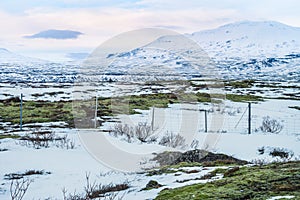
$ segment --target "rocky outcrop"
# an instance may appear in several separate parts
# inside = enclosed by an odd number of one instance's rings
[[[159,166],[171,165],[175,165],[180,163],[183,162],[193,163],[193,162],[197,163],[201,163],[206,166],[211,166],[227,164],[234,164],[241,165],[248,164],[248,161],[238,159],[231,156],[225,155],[227,154],[215,153],[209,152],[205,150],[195,149],[197,150],[192,150],[184,152],[185,153],[177,152],[165,152],[154,155],[156,156],[151,160],[155,161],[161,165]]]

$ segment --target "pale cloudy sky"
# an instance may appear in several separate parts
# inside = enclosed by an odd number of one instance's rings
[[[49,59],[53,59],[66,53],[83,52],[90,52],[103,42],[108,39],[123,32],[141,28],[158,27],[165,28],[182,33],[189,33],[206,29],[215,28],[224,24],[244,20],[270,20],[277,21],[294,26],[300,26],[300,1],[293,0],[213,0],[114,0],[0,0],[0,48],[6,48],[11,51],[27,55]],[[23,36],[29,36],[49,29],[68,30],[78,31],[84,34],[75,39],[59,40],[55,39],[45,39],[41,38],[35,39],[26,38]]]

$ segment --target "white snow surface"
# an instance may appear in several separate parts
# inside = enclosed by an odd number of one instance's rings
[[[61,149],[53,146],[45,149],[35,149],[16,144],[16,140],[8,139],[1,140],[1,148],[6,148],[9,150],[1,153],[0,161],[1,165],[0,172],[1,178],[0,199],[10,199],[9,189],[11,181],[4,179],[5,174],[14,173],[21,173],[30,170],[43,170],[52,174],[40,175],[34,175],[27,178],[33,180],[25,196],[25,199],[62,199],[62,189],[65,188],[68,192],[72,193],[76,192],[80,194],[83,193],[85,184],[85,175],[90,173],[91,182],[95,181],[104,185],[112,183],[117,184],[129,182],[130,187],[127,191],[122,191],[117,195],[122,196],[125,194],[124,198],[129,200],[134,199],[152,199],[157,195],[159,191],[167,187],[172,188],[195,183],[204,183],[208,180],[188,181],[184,183],[177,183],[176,180],[181,180],[192,179],[196,176],[199,177],[215,169],[215,167],[209,167],[205,168],[201,167],[182,168],[186,171],[197,170],[200,172],[191,174],[178,171],[177,176],[170,174],[158,175],[149,177],[139,173],[128,173],[117,171],[105,166],[93,158],[81,145],[76,130],[60,129],[55,130],[59,134],[67,132],[69,137],[74,139],[76,144],[75,149]],[[166,186],[160,188],[147,191],[140,191],[149,181],[153,179]],[[134,143],[130,148],[138,147]],[[142,152],[144,148],[139,148],[139,151]]]
[[[150,165],[149,159],[153,157],[152,153],[171,149],[155,144],[142,144],[137,141],[128,143],[119,138],[115,138],[102,130],[110,130],[115,122],[106,122],[104,126],[96,130],[85,130],[86,137],[81,138],[76,129],[58,128],[52,129],[58,134],[66,135],[75,141],[75,149],[62,149],[52,145],[48,148],[36,149],[21,145],[19,141],[11,139],[0,139],[0,149],[8,149],[0,152],[0,199],[10,199],[9,194],[10,181],[5,179],[5,175],[11,173],[20,173],[30,170],[44,170],[51,174],[29,176],[33,181],[24,199],[62,199],[62,189],[66,188],[71,194],[75,191],[81,194],[84,190],[86,173],[90,173],[92,179],[98,183],[107,184],[112,182],[116,184],[128,181],[130,188],[125,192],[124,199],[153,199],[159,191],[167,187],[177,187],[187,184],[197,183],[202,181],[190,181],[180,184],[175,180],[182,180],[208,173],[214,168],[194,168],[200,171],[196,174],[188,174],[180,172],[181,176],[175,176],[171,174],[149,177],[139,173],[117,171],[117,164],[127,162],[129,154],[134,156],[130,164],[134,170],[140,171],[139,164],[144,162]],[[166,108],[155,108],[155,129],[159,140],[167,131],[181,134],[187,137],[187,142],[198,141],[198,148],[207,148],[207,141],[211,151],[224,153],[249,161],[261,159],[268,161],[277,160],[267,154],[274,148],[280,148],[294,153],[293,159],[300,157],[300,117],[299,110],[290,108],[292,106],[300,106],[299,100],[281,100],[273,99],[257,103],[252,103],[252,122],[251,135],[247,134],[247,104],[225,101],[222,119],[215,114],[216,108],[208,104],[195,104],[190,107],[186,105],[173,104]],[[283,86],[293,84],[299,86],[300,59],[300,29],[275,22],[250,22],[246,21],[223,26],[213,30],[197,32],[185,35],[198,44],[202,52],[201,66],[207,63],[211,67],[208,76],[243,79],[248,78],[271,80],[278,79]],[[72,84],[76,79],[77,75],[84,72],[78,66],[46,62],[17,55],[4,49],[0,49],[1,100],[25,93],[24,100],[39,100],[56,101],[65,99],[69,100],[73,98],[71,93],[80,99],[95,96],[108,97],[125,91],[131,94],[143,94],[152,93],[156,89],[162,92],[169,92],[176,89],[176,85],[168,87],[158,86],[120,85],[104,83],[97,92],[94,87],[81,87],[87,92],[82,95],[80,86],[72,88]],[[147,45],[118,55],[108,72],[125,73],[128,69],[137,73],[133,66],[140,66],[139,70],[146,73],[146,77],[155,78],[151,73],[159,71],[162,65],[164,74],[168,69],[175,75],[202,73],[206,68],[196,68],[185,61],[184,55],[191,52],[183,49],[173,52],[162,50],[166,42],[176,44],[176,37],[165,36]],[[299,88],[287,88],[283,89],[279,88],[268,90],[254,87],[250,89],[233,89],[230,93],[248,93],[251,89],[257,95],[272,97],[278,97],[285,93],[292,93],[299,97]],[[97,146],[104,137],[120,151],[128,154],[114,154],[107,152],[106,156],[112,156],[113,165],[105,160],[99,159],[103,154]],[[279,134],[262,132],[260,128],[262,121],[265,116],[270,116],[284,126]],[[117,119],[126,123],[151,122],[152,110],[146,111],[137,110],[142,113],[130,116],[119,115]],[[152,178],[165,186],[161,188],[147,191],[140,191]],[[208,109],[208,133],[204,133],[204,113],[199,109]],[[103,74],[92,74],[91,80],[108,80]],[[110,76],[115,80],[133,78],[114,74]],[[221,119],[221,128],[214,129],[214,119]],[[54,125],[64,126],[59,122],[50,124],[38,124],[47,127]],[[258,149],[264,147],[266,152],[260,156]],[[270,199],[293,198],[292,196],[282,197],[278,196]],[[156,65],[151,70],[147,71],[147,67],[152,64]],[[78,95],[72,89],[79,90]],[[10,124],[1,123],[5,126],[10,126]],[[26,132],[15,132],[22,135]],[[188,144],[185,150],[191,149]],[[158,51],[152,47],[159,47]],[[181,116],[190,116],[185,118]]]
[[[152,152],[160,152],[172,149],[155,144],[145,144],[135,141],[131,143],[127,143],[120,138],[116,138],[100,130],[81,130],[79,137],[76,129],[54,128],[55,133],[63,135],[67,134],[69,138],[75,141],[75,149],[61,149],[55,146],[50,146],[49,148],[35,149],[31,147],[22,146],[18,141],[11,139],[4,139],[0,141],[0,149],[9,149],[0,153],[0,174],[1,178],[0,195],[0,199],[9,199],[9,187],[10,181],[5,179],[5,174],[14,173],[20,173],[29,170],[43,170],[52,174],[44,175],[36,175],[27,177],[34,180],[26,194],[25,199],[46,199],[44,198],[58,199],[62,199],[62,189],[65,188],[71,193],[75,191],[82,194],[85,183],[85,177],[86,173],[90,173],[91,179],[103,184],[128,182],[130,186],[128,190],[119,193],[120,196],[125,195],[123,199],[153,199],[158,193],[162,189],[182,186],[188,184],[205,182],[203,181],[189,181],[182,183],[175,182],[181,180],[190,179],[194,177],[200,177],[214,168],[184,168],[184,170],[198,169],[200,173],[190,174],[178,172],[181,176],[174,176],[174,174],[167,174],[148,177],[143,174],[133,172],[142,170],[136,168],[139,164],[143,167],[155,166],[148,160],[153,157]],[[263,159],[266,161],[273,161],[278,159],[267,155],[274,148],[282,148],[294,153],[293,159],[300,156],[298,126],[299,117],[298,110],[287,108],[291,105],[299,105],[299,101],[275,100],[271,100],[253,105],[253,111],[257,117],[265,116],[272,107],[278,107],[276,117],[284,119],[288,125],[290,123],[297,126],[295,132],[287,125],[279,134],[265,133],[258,131],[254,131],[249,136],[243,128],[237,126],[237,131],[231,131],[215,133],[212,132],[204,133],[202,126],[203,126],[201,118],[199,121],[198,133],[193,134],[193,139],[199,141],[199,147],[205,147],[205,141],[210,138],[213,138],[215,143],[210,150],[227,154],[242,159],[249,161]],[[178,104],[173,104],[168,108],[162,109],[158,109],[154,112],[163,113],[167,116],[164,121],[160,123],[161,128],[157,129],[162,134],[171,128],[175,133],[180,127],[182,110],[185,106]],[[144,111],[138,110],[143,114],[138,114],[128,117],[120,115],[119,120],[130,123],[134,123],[143,122],[151,119],[151,111]],[[245,103],[233,103],[227,102],[227,106],[224,112],[235,121],[239,119],[242,113],[238,114],[234,113],[238,107],[245,108]],[[164,185],[162,188],[146,191],[140,191],[151,180],[155,180]],[[115,147],[122,153],[115,154],[107,149],[102,153],[104,146],[102,135]],[[124,172],[115,169],[120,169],[115,163],[111,163],[106,157],[111,157],[112,162],[119,162],[119,167],[123,163],[129,163],[135,170]],[[265,154],[261,155],[257,152],[260,147],[265,147]],[[113,123],[107,123],[100,129],[109,129]],[[196,110],[189,110],[189,112],[193,112],[203,116],[203,113]],[[82,134],[93,136],[90,140],[86,140],[90,137],[82,137]],[[131,157],[127,154],[133,155],[136,160],[133,159],[128,162]],[[199,105],[198,109],[203,106],[210,107],[209,105]],[[106,155],[101,161],[101,155]],[[226,125],[222,128],[226,131]],[[97,144],[103,148],[97,148]],[[48,123],[44,126],[52,125]],[[93,149],[92,144],[96,145]],[[225,119],[224,126],[227,123]],[[172,114],[173,117],[168,116]],[[187,130],[183,128],[182,131]]]

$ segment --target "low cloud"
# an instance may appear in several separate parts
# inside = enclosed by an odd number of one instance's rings
[[[87,58],[90,54],[91,53],[70,53],[66,55],[66,57],[71,59],[74,60],[82,60]]]
[[[23,38],[34,39],[38,38],[49,39],[59,39],[63,40],[68,39],[77,39],[80,35],[84,34],[82,33],[77,31],[67,30],[57,30],[51,29],[53,30],[48,30],[42,31],[38,33],[32,35],[26,36]]]

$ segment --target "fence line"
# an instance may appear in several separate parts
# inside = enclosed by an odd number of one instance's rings
[[[228,104],[222,112],[223,117],[223,125],[219,132],[236,133],[250,133],[254,134],[256,132],[262,131],[261,129],[263,120],[268,117],[271,120],[275,120],[275,122],[280,124],[283,126],[281,131],[290,134],[296,134],[300,133],[300,114],[289,112],[260,108],[256,106],[251,107],[251,113],[249,111],[249,106],[237,104],[231,103],[229,107]],[[212,111],[206,108],[207,109],[199,109],[199,132],[210,132],[213,125],[213,120],[215,111]],[[168,126],[174,129],[178,128],[179,122],[178,118],[181,116],[178,110],[170,110],[169,116],[160,116],[154,115],[155,121],[162,121],[160,120],[170,121]],[[251,114],[251,122],[249,119],[249,116],[245,114],[247,113]]]

